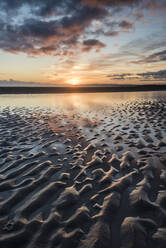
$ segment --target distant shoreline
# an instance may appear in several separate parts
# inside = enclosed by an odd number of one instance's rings
[[[166,85],[127,85],[123,86],[80,86],[60,87],[34,87],[0,87],[0,94],[42,94],[61,93],[86,93],[113,92],[127,92],[146,91],[166,91]]]

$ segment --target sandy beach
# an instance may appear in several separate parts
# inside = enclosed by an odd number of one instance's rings
[[[166,31],[166,0],[33,0],[0,0],[0,248],[166,248]]]
[[[111,95],[100,97],[100,102],[95,101],[95,106],[81,108],[81,102],[75,101],[75,107],[68,106],[67,110],[62,107],[53,108],[21,106],[1,106],[0,113],[0,227],[0,248],[6,248],[97,248],[157,248],[165,248],[166,240],[166,100],[165,95],[152,97],[137,97],[131,100],[133,93],[124,97],[120,97],[121,101],[114,99],[113,103],[108,102]],[[70,99],[77,99],[75,94]],[[90,102],[91,96],[87,96]]]

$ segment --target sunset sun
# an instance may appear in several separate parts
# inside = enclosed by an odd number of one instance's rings
[[[55,248],[109,248],[166,248],[166,0],[23,0],[0,0],[0,195],[0,248]]]
[[[77,79],[71,78],[73,79],[68,80],[68,83],[74,86],[78,85],[80,81]]]

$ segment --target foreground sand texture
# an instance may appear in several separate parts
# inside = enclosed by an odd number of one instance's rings
[[[166,100],[161,99],[127,102],[113,106],[99,107],[96,112],[74,113],[60,111],[55,113],[48,109],[12,108],[2,108],[0,114],[0,202],[0,248],[7,248],[78,248],[144,248],[151,247],[166,248]]]

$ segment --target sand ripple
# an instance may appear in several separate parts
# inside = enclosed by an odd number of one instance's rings
[[[166,159],[165,155],[166,149],[166,101],[162,99],[135,101],[99,109],[95,112],[68,113],[64,112],[53,114],[51,110],[42,109],[14,108],[16,109],[2,108],[0,114],[0,187],[0,248],[52,248],[56,247],[63,248],[101,248],[111,247],[115,248],[166,247]]]

